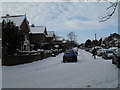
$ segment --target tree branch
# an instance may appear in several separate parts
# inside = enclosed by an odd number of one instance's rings
[[[117,8],[119,0],[117,0],[117,1],[113,3],[114,2],[110,2],[111,5],[106,9],[114,8],[113,9],[113,11],[105,16],[98,17],[101,19],[99,22],[104,22],[111,18],[115,12]]]

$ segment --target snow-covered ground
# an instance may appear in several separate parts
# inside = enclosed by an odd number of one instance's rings
[[[37,61],[32,63],[22,65],[12,66],[3,66],[2,71],[2,87],[5,88],[116,88],[118,85],[118,70],[115,65],[112,64],[110,60],[105,60],[99,57],[96,58],[98,59],[93,59],[91,56],[91,54],[83,50],[80,50],[79,48],[78,62],[76,63],[62,63],[62,59],[63,53],[58,55],[59,56],[47,58],[41,61]]]

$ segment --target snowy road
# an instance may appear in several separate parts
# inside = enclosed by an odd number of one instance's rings
[[[92,58],[90,53],[86,52],[83,50],[79,50],[78,61],[77,63],[62,63],[62,58],[63,54],[59,54],[59,55],[55,57],[51,57],[41,61],[37,61],[32,63],[22,65],[14,66],[3,66],[2,71],[3,69],[3,80],[2,84],[3,88],[116,88],[118,84],[118,70],[115,65],[111,64],[111,61],[109,60],[105,60],[99,57],[96,58],[98,59],[94,59]]]

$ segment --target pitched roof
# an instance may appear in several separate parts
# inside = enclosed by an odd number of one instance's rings
[[[18,15],[14,16],[8,16],[2,17],[3,19],[4,20],[8,22],[9,21],[13,21],[13,24],[14,22],[16,26],[21,26],[26,16],[24,15]]]
[[[54,37],[55,33],[54,31],[47,31],[47,36],[45,37]]]
[[[34,27],[30,27],[30,33],[35,33],[33,34],[38,33],[44,33],[46,28],[45,26],[36,26]]]
[[[63,41],[65,39],[62,37],[56,37],[56,41]]]
[[[63,39],[62,43],[66,43],[68,41],[64,40]]]

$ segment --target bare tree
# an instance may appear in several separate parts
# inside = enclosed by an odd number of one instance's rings
[[[107,7],[107,11],[108,9],[112,9],[112,11],[111,12],[106,14],[106,15],[99,17],[100,19],[99,23],[100,22],[104,22],[111,18],[114,14],[116,10],[120,0],[116,0],[115,2],[110,2],[110,6]],[[107,3],[107,0],[95,0],[98,2],[102,1],[106,1]],[[83,1],[91,1],[89,0],[79,0],[80,2]]]
[[[75,41],[76,39],[76,34],[75,36],[74,32],[70,32],[67,36],[70,41]]]
[[[100,22],[102,22],[106,21],[112,17],[116,10],[119,3],[119,0],[116,0],[116,2],[110,2],[110,6],[107,7],[107,11],[109,9],[113,9],[112,12],[111,12],[104,16],[99,17],[100,19],[99,23]],[[99,0],[99,1],[100,1],[101,0]]]

